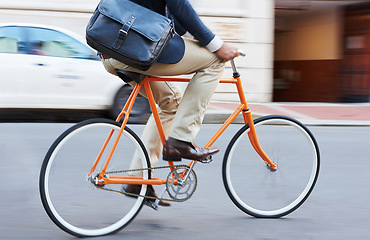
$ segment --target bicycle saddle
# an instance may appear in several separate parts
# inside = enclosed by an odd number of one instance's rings
[[[127,82],[135,81],[137,83],[141,83],[146,76],[146,75],[134,72],[132,72],[116,69],[117,76],[121,78],[124,82],[129,83]]]

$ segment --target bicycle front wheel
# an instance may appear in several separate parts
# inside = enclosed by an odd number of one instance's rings
[[[243,126],[236,134],[229,144],[224,157],[222,172],[224,185],[229,196],[236,206],[246,213],[255,217],[268,218],[274,218],[281,217],[290,213],[297,209],[307,198],[313,189],[318,177],[320,162],[319,150],[316,140],[310,131],[303,125],[299,122],[291,118],[283,116],[267,116],[254,120],[258,140],[262,148],[269,157],[278,167],[277,171],[271,171],[263,160],[256,152],[250,142],[248,135],[250,129],[248,125]]]
[[[113,130],[113,135],[93,174],[98,174],[102,168],[113,143],[120,129],[120,124],[110,120],[102,119],[95,119],[82,122],[66,130],[54,143],[49,150],[45,158],[41,169],[39,186],[42,203],[47,213],[54,223],[65,231],[79,237],[99,236],[118,231],[132,221],[142,208],[144,201],[143,197],[134,198],[125,196],[114,191],[121,191],[123,185],[112,184],[101,187],[96,186],[88,175],[109,133]],[[150,165],[148,155],[144,146],[136,134],[126,127],[123,132],[106,172],[119,172],[129,169],[132,157],[135,153],[139,154],[143,168],[148,168]],[[150,171],[142,171],[143,179],[150,179]],[[147,190],[147,186],[143,185],[139,195],[144,196]],[[113,174],[129,175],[129,172]]]

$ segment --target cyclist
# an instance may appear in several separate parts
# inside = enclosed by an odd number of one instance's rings
[[[219,151],[216,147],[206,148],[197,147],[193,142],[200,128],[206,109],[222,75],[226,61],[230,60],[238,56],[238,51],[236,47],[223,41],[208,29],[200,19],[193,8],[187,0],[130,0],[165,16],[167,8],[174,18],[176,34],[169,42],[158,61],[148,71],[140,71],[101,53],[100,57],[107,71],[117,76],[116,69],[156,76],[171,76],[187,74],[194,74],[187,87],[183,96],[177,85],[171,82],[154,81],[150,83],[167,139],[163,147],[163,159],[169,161],[179,161],[183,158],[195,160],[200,160]],[[152,115],[148,121],[141,137],[148,151],[152,166],[157,162],[162,150],[162,144]],[[130,185],[125,188],[125,191],[135,193],[140,192],[140,186]],[[131,163],[131,168],[141,168],[141,163],[136,155]],[[156,196],[153,187],[149,186],[149,196]],[[158,205],[169,206],[169,202],[161,200]],[[141,94],[146,95],[143,88]],[[129,84],[135,86],[134,81]]]

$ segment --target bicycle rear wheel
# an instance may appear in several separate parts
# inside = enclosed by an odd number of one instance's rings
[[[269,170],[266,164],[256,152],[250,143],[248,135],[250,129],[248,125],[243,126],[235,135],[229,144],[224,157],[222,172],[223,176],[224,185],[229,196],[236,206],[246,213],[255,217],[268,218],[274,218],[281,217],[290,213],[297,209],[307,198],[313,189],[318,177],[320,162],[319,150],[316,140],[310,131],[303,125],[299,122],[288,117],[280,116],[265,116],[254,121],[257,137],[262,148],[278,168],[275,172]]]
[[[132,221],[142,208],[144,201],[143,197],[134,198],[125,196],[113,191],[104,190],[104,188],[97,187],[88,178],[88,174],[102,146],[111,130],[115,131],[94,173],[99,173],[120,128],[120,124],[111,120],[103,119],[94,119],[85,121],[75,125],[64,132],[53,144],[46,155],[41,169],[39,186],[42,203],[47,213],[54,223],[67,232],[78,237],[99,236],[108,234],[118,231]],[[148,155],[144,146],[136,134],[126,127],[122,135],[106,172],[129,169],[132,158],[136,151],[141,158],[142,167],[147,169],[150,165]],[[122,185],[112,184],[105,187],[114,190],[121,191]],[[150,179],[150,171],[143,171],[143,179]],[[139,194],[145,195],[148,186],[143,185]],[[130,174],[126,172],[120,175]]]

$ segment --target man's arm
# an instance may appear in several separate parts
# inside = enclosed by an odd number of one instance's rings
[[[230,60],[238,56],[238,51],[236,47],[230,44],[225,43],[208,29],[201,20],[191,5],[187,0],[166,0],[168,8],[174,16],[175,20],[175,25],[178,23],[181,36],[186,30],[195,37],[199,41],[200,45],[206,47],[209,51],[214,52],[220,58],[226,61]]]
[[[203,23],[191,5],[187,0],[166,0],[168,8],[175,18],[178,23],[187,31],[191,34],[199,41],[200,45],[205,47],[216,37]]]

